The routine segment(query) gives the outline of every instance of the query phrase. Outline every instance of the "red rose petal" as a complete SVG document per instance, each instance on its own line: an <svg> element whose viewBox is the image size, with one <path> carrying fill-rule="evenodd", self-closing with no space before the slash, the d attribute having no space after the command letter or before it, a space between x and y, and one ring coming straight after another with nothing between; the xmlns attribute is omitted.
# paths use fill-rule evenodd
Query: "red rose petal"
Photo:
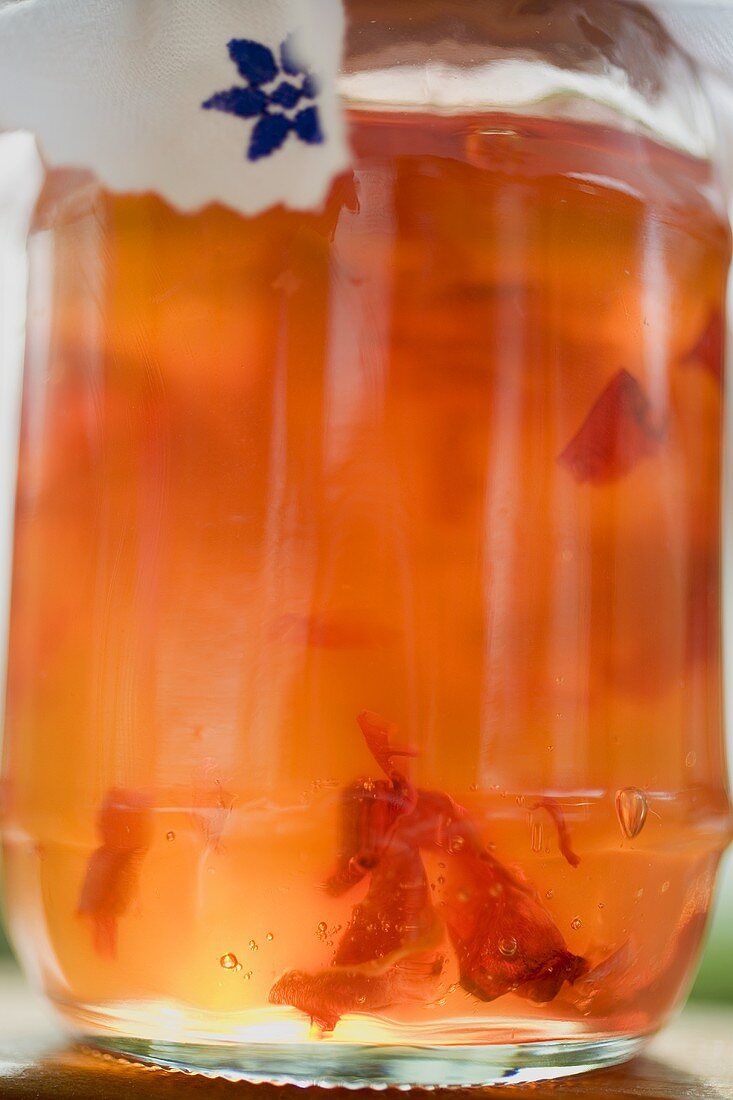
<svg viewBox="0 0 733 1100"><path fill-rule="evenodd" d="M336 866L324 885L332 897L342 894L364 878L377 864L390 840L396 822L408 809L403 793L387 780L360 780L346 788L342 794L339 833L339 852Z"/></svg>
<svg viewBox="0 0 733 1100"><path fill-rule="evenodd" d="M423 848L434 845L451 856L449 880L444 902L449 934L459 960L462 985L481 999L490 1000L512 991L540 1003L553 1000L566 980L571 984L588 969L585 960L569 952L557 926L541 904L534 888L519 874L508 870L486 850L478 830L466 810L442 792L419 790L416 811L399 825L402 831L410 830L413 842ZM563 810L555 799L546 797L534 801L533 809L546 809L556 825L561 852L571 866L578 866L580 859L573 849Z"/></svg>
<svg viewBox="0 0 733 1100"><path fill-rule="evenodd" d="M567 468L579 483L603 484L615 481L629 473L643 458L652 456L661 444L662 432L652 423L650 403L635 377L626 370L621 370L613 377L594 404L580 429L560 455L558 461Z"/></svg>
<svg viewBox="0 0 733 1100"><path fill-rule="evenodd" d="M332 1030L341 1016L347 1013L364 1013L411 1001L427 1001L433 993L444 964L442 948L443 928L433 909L426 873L419 853L403 845L398 832L372 872L367 896L354 909L346 931L339 944L332 967L317 972L291 971L282 976L270 991L270 1002L278 1004L288 1004L306 1013L324 1030Z"/></svg>
<svg viewBox="0 0 733 1100"><path fill-rule="evenodd" d="M443 958L439 956L405 961L390 967L386 972L373 974L359 969L333 968L312 974L302 971L291 971L279 979L271 989L269 999L271 1003L289 1005L307 1014L318 1027L327 1032L332 1031L342 1016L349 1012L368 1013L384 1010L393 1005L416 1001L425 1003L435 995L436 981L443 969Z"/></svg>
<svg viewBox="0 0 733 1100"><path fill-rule="evenodd" d="M558 838L561 854L571 866L576 867L580 864L580 858L572 848L568 827L562 810L556 799L548 797L544 797L535 801L532 806L533 810L543 809L547 811L552 818L558 833Z"/></svg>
<svg viewBox="0 0 733 1100"><path fill-rule="evenodd" d="M344 1013L374 1011L415 1000L427 1001L443 968L444 925L433 904L421 851L435 847L451 857L442 906L450 939L457 955L464 989L487 1001L512 991L540 1003L552 1000L565 982L572 983L588 970L585 960L569 951L557 926L539 901L535 889L518 873L509 871L488 853L468 812L444 792L417 790L407 775L393 767L395 757L413 755L412 751L394 748L397 726L372 712L364 712L357 718L368 748L389 780L362 780L346 789L342 803L340 848L336 868L325 885L331 894L343 893L368 874L369 888L363 901L356 905L328 971L289 971L272 986L270 1001L299 1008L323 1029L332 1030ZM578 862L561 808L553 798L539 799L533 808L545 808L556 822L562 853L574 867Z"/></svg>
<svg viewBox="0 0 733 1100"><path fill-rule="evenodd" d="M95 851L89 860L77 910L79 915L91 918L93 943L98 954L107 957L115 957L117 948L117 925L119 917L124 914L133 899L138 877L140 858L139 853L102 846Z"/></svg>
<svg viewBox="0 0 733 1100"><path fill-rule="evenodd" d="M636 1009L643 1004L652 1017L674 998L689 978L689 958L696 956L708 920L709 886L700 893L694 890L679 918L677 926L653 952L633 935L580 978L573 992L573 1002L584 1013L603 1017L623 1009Z"/></svg>
<svg viewBox="0 0 733 1100"><path fill-rule="evenodd" d="M399 832L390 848L371 873L369 890L363 901L354 908L349 924L339 944L334 961L336 965L351 965L411 952L415 946L419 947L436 922L427 876L419 852L403 845Z"/></svg>
<svg viewBox="0 0 733 1100"><path fill-rule="evenodd" d="M369 872L369 889L363 901L356 905L337 949L332 967L322 972L289 971L270 990L270 1002L298 1007L323 1029L331 1031L345 1012L368 1012L409 1001L428 999L445 964L441 948L445 932L434 910L426 872L410 826L418 795L406 775L392 768L393 757L413 754L391 747L397 728L373 712L364 712L357 718L370 751L391 782L363 780L347 789L342 806L342 831L338 866L326 884L332 894L342 893Z"/></svg>
<svg viewBox="0 0 733 1100"><path fill-rule="evenodd" d="M139 792L114 789L106 795L98 816L98 830L103 843L90 856L81 890L77 914L91 919L94 948L102 956L112 957L116 954L118 920L128 909L134 897L139 875L140 863L152 840L153 820L152 811L146 798Z"/></svg>
<svg viewBox="0 0 733 1100"><path fill-rule="evenodd" d="M367 746L378 765L391 781L364 779L347 788L342 796L340 831L340 850L336 869L327 880L326 887L331 894L338 895L362 879L377 863L391 842L398 820L414 811L418 794L407 775L393 767L393 758L400 756L408 757L416 755L411 749L397 749L392 746L392 740L398 733L398 727L374 712L364 711L356 718Z"/></svg>
<svg viewBox="0 0 733 1100"><path fill-rule="evenodd" d="M129 850L146 849L151 844L153 824L152 811L148 797L142 791L119 788L111 788L105 796L97 816L97 829L103 844L109 847Z"/></svg>
<svg viewBox="0 0 733 1100"><path fill-rule="evenodd" d="M398 728L396 724L391 722L372 711L363 711L358 715L357 720L368 748L380 768L391 779L394 773L392 763L393 757L415 757L417 754L415 750L408 748L396 748L392 746L392 740L398 733Z"/></svg>
<svg viewBox="0 0 733 1100"><path fill-rule="evenodd" d="M569 951L557 926L541 904L534 888L517 874L511 872L485 852L482 856L470 855L461 857L459 872L452 877L450 889L446 892L445 905L448 932L458 958L463 987L481 1000L490 1001L511 991L540 1004L552 1000L566 981L571 984L588 970L585 960Z"/></svg>
<svg viewBox="0 0 733 1100"><path fill-rule="evenodd" d="M683 357L682 362L691 365L698 365L708 370L718 383L722 383L724 369L725 343L726 330L723 316L719 310L713 310L704 329L694 347Z"/></svg>
<svg viewBox="0 0 733 1100"><path fill-rule="evenodd" d="M355 971L330 969L311 973L295 970L285 973L272 987L269 994L270 1003L291 1006L308 1015L313 1023L326 1032L332 1031L344 1014L355 1011L372 1012L387 1008L394 1000L394 975L389 973L374 976Z"/></svg>

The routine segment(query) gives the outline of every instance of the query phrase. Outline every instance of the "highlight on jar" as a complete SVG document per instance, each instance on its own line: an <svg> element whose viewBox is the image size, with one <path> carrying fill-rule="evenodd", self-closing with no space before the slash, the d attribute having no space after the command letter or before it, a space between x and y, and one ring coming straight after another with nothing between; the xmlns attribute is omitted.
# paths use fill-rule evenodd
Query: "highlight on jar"
<svg viewBox="0 0 733 1100"><path fill-rule="evenodd" d="M0 467L17 481L2 504L13 532L1 810L8 931L23 969L76 1040L140 1062L253 1081L358 1086L475 1085L559 1077L631 1059L685 1002L703 950L719 860L732 835L724 706L722 499L733 111L723 28L733 29L733 6L634 5L614 0L293 0L196 8L180 0L147 0L146 10L78 0L0 6L0 205L18 270L17 316L3 323L19 335L17 433L8 425ZM82 73L75 48L83 26L89 57ZM721 922L710 950L732 951Z"/></svg>

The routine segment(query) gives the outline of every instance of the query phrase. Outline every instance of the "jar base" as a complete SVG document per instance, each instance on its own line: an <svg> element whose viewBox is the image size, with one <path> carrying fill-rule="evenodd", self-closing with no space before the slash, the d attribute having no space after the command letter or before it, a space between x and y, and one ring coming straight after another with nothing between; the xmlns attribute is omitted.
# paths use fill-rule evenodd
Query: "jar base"
<svg viewBox="0 0 733 1100"><path fill-rule="evenodd" d="M81 1040L105 1052L168 1069L233 1080L281 1085L384 1089L392 1086L399 1089L478 1086L545 1081L611 1066L632 1058L643 1046L647 1038L630 1036L592 1041L551 1041L459 1047L375 1046L323 1043L293 1044L185 1043L92 1035Z"/></svg>

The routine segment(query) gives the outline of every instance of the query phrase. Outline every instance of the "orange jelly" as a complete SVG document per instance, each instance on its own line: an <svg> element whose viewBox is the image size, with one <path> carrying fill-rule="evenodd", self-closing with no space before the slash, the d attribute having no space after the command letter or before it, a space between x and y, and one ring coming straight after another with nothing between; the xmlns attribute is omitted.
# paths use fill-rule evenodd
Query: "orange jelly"
<svg viewBox="0 0 733 1100"><path fill-rule="evenodd" d="M687 989L700 947L717 861L730 833L721 730L719 539L724 292L729 255L728 226L707 166L648 140L595 125L508 116L417 116L353 113L354 172L337 180L322 211L305 214L276 209L249 220L215 206L186 216L152 195L112 196L81 174L52 173L39 203L31 244L30 305L18 491L5 759L4 835L12 933L22 956L63 1012L88 1031L223 1040L465 1045L639 1035L656 1028Z"/></svg>

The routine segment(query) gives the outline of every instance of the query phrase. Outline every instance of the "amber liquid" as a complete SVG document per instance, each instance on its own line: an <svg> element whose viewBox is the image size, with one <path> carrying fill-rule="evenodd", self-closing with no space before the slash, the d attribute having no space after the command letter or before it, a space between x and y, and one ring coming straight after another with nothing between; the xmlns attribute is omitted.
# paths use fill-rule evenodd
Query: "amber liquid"
<svg viewBox="0 0 733 1100"><path fill-rule="evenodd" d="M31 292L16 527L4 787L6 883L13 936L25 964L75 1020L145 1036L452 1044L643 1033L656 1027L687 989L700 947L716 865L730 828L722 746L719 600L720 346L730 240L706 167L643 139L596 128L524 119L360 115L353 120L354 174L337 181L322 213L270 212L249 221L217 207L182 216L154 197L112 197L78 176L52 175L40 204L31 245ZM386 715L417 754L409 766L415 784L445 792L466 809L496 859L521 871L585 973L539 1005L511 990L489 1002L467 991L447 938L444 967L428 996L344 1014L332 1031L316 1035L306 1012L267 999L284 972L327 970L366 884L335 898L322 888L338 853L340 792L358 777L381 778L355 720L366 707ZM119 790L130 858L109 856L99 810ZM535 803L546 795L557 801L580 864L563 859L552 818ZM429 850L422 856L439 917L449 859Z"/></svg>

